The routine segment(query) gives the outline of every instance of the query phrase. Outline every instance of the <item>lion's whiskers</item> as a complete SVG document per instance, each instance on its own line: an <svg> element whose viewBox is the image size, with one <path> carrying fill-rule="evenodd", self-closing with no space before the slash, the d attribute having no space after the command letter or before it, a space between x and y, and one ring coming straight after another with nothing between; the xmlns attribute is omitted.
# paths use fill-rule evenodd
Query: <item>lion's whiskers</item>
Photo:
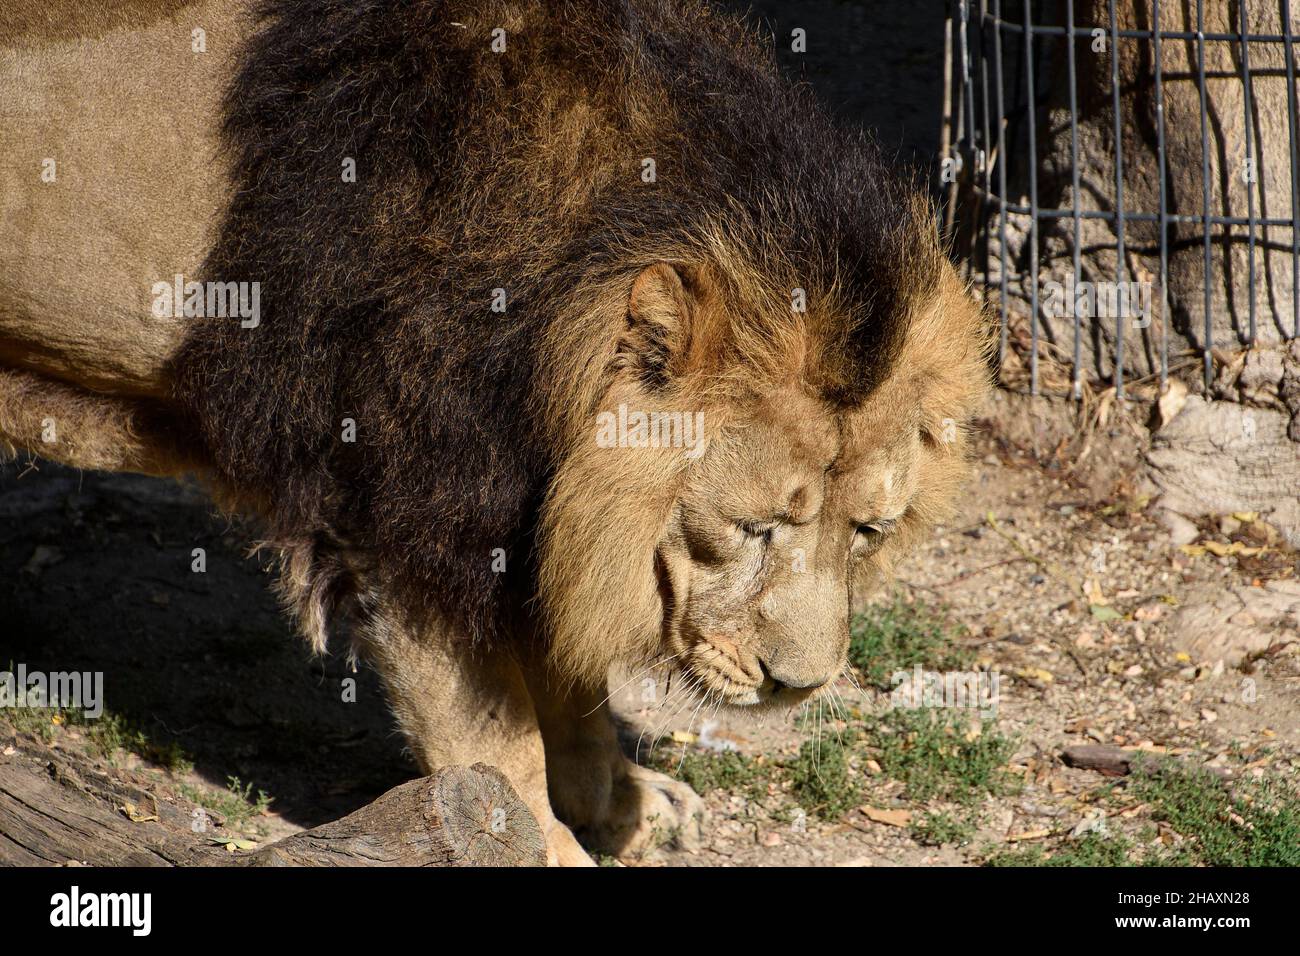
<svg viewBox="0 0 1300 956"><path fill-rule="evenodd" d="M852 667L848 661L846 661L839 676L841 676L848 680L852 687L857 691L859 695L865 699L869 696L863 688L859 684L854 676Z"/></svg>
<svg viewBox="0 0 1300 956"><path fill-rule="evenodd" d="M581 716L586 717L594 713L602 706L612 699L615 695L634 682L649 675L657 668L664 666L682 656L685 651L655 660L641 671L637 673L611 692L588 712Z"/></svg>
<svg viewBox="0 0 1300 956"><path fill-rule="evenodd" d="M699 684L699 678L690 674L689 681L678 696L684 699L658 726L653 732L652 741L647 757L647 761L653 760L654 751L663 732L667 727L691 702L691 693ZM640 762L639 757L641 744L650 728L647 724L639 737L636 749L637 762ZM672 696L671 690L664 698L657 709L661 710L665 708Z"/></svg>

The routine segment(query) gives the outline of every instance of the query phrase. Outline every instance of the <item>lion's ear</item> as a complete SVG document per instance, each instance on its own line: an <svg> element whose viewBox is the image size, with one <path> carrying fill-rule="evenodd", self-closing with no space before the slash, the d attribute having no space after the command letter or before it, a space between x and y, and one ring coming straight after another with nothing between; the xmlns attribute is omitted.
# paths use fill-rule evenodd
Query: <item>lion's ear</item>
<svg viewBox="0 0 1300 956"><path fill-rule="evenodd" d="M678 269L666 263L658 263L644 269L633 282L628 305L626 331L619 345L620 364L629 369L647 386L656 390L664 388L683 370L692 335L694 299Z"/></svg>

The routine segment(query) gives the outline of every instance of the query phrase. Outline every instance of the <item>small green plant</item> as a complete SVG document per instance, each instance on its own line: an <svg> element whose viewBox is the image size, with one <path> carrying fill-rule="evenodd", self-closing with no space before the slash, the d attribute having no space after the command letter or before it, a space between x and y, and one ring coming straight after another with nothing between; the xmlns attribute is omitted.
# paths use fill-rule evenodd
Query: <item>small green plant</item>
<svg viewBox="0 0 1300 956"><path fill-rule="evenodd" d="M241 829L254 818L265 813L273 801L264 791L258 790L254 796L251 783L245 784L238 777L230 776L225 792L216 792L182 783L178 788L182 795L196 805L215 812L223 818L227 827L233 829Z"/></svg>
<svg viewBox="0 0 1300 956"><path fill-rule="evenodd" d="M968 844L975 835L975 825L968 819L961 818L946 811L930 811L911 823L911 831L914 839L923 846L963 845Z"/></svg>
<svg viewBox="0 0 1300 956"><path fill-rule="evenodd" d="M972 655L953 643L951 629L940 611L921 602L909 604L896 596L890 605L873 605L854 617L850 624L849 660L859 671L868 684L882 690L892 689L891 676L900 671L909 671L917 665L933 670L954 670L966 668Z"/></svg>
<svg viewBox="0 0 1300 956"><path fill-rule="evenodd" d="M1151 804L1153 818L1166 823L1192 843L1189 851L1208 866L1300 866L1300 798L1294 781L1274 776L1228 783L1204 769L1164 761L1146 762L1137 768L1129 787L1134 796Z"/></svg>
<svg viewBox="0 0 1300 956"><path fill-rule="evenodd" d="M140 725L123 715L106 711L98 717L88 717L80 710L49 707L19 707L9 712L8 720L17 731L40 737L47 744L64 728L76 728L83 737L91 751L111 763L116 763L118 753L127 752L164 767L172 773L184 773L192 769L192 763L178 742L154 740Z"/></svg>
<svg viewBox="0 0 1300 956"><path fill-rule="evenodd" d="M752 800L759 800L767 795L769 782L775 769L773 765L760 762L753 757L736 751L725 751L720 753L689 751L684 754L670 750L661 750L656 755L656 762L662 771L676 776L701 795L718 790L741 794Z"/></svg>
<svg viewBox="0 0 1300 956"><path fill-rule="evenodd" d="M823 736L803 743L797 756L783 765L791 785L790 795L806 813L828 820L836 819L862 802L858 771L850 763L852 738L849 734Z"/></svg>
<svg viewBox="0 0 1300 956"><path fill-rule="evenodd" d="M995 852L984 860L984 865L991 867L1121 867L1137 865L1134 843L1121 834L1107 835L1090 830L1079 838L1060 845L1049 853L1039 845Z"/></svg>
<svg viewBox="0 0 1300 956"><path fill-rule="evenodd" d="M105 713L97 721L76 721L83 729L92 745L107 759L112 760L117 752L125 750L164 767L172 773L185 773L192 769L192 763L180 745L175 741L161 742L153 739L137 725L119 714Z"/></svg>
<svg viewBox="0 0 1300 956"><path fill-rule="evenodd" d="M936 799L969 804L986 794L998 795L1009 791L1015 782L1005 767L1015 749L1015 742L998 731L991 720L971 724L965 713L922 708L916 709L894 708L872 719L869 727L873 742L879 751L878 760L884 772L905 785L909 799L916 801Z"/></svg>
<svg viewBox="0 0 1300 956"><path fill-rule="evenodd" d="M1164 823L1184 839L1180 845L1167 848L1156 843L1156 829L1150 825L1139 831L1135 840L1123 834L1090 832L1078 839L1067 840L1055 846L999 850L986 857L985 866L1215 866L1228 867L1300 865L1300 797L1293 782L1278 776L1229 782L1205 770L1169 760L1150 759L1138 764L1126 782L1125 799L1137 798L1150 806L1151 818Z"/></svg>

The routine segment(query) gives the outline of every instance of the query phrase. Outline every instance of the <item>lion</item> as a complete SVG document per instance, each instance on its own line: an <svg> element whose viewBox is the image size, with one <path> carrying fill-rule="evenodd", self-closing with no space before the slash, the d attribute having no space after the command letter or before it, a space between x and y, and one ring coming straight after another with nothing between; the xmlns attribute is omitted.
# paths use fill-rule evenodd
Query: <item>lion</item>
<svg viewBox="0 0 1300 956"><path fill-rule="evenodd" d="M0 436L6 445L79 467L201 478L224 508L255 517L279 559L282 597L315 648L340 638L381 673L397 722L422 769L483 761L501 767L542 825L553 864L589 864L588 849L630 854L666 830L686 847L698 842L704 804L687 786L625 758L607 702L610 668L666 664L703 700L732 707L794 707L826 688L845 668L850 607L949 509L967 472L967 429L988 387L988 322L943 252L924 191L889 165L864 133L836 124L806 90L782 77L766 40L739 19L698 0L198 0L131 0L105 7L63 0L13 0L0 33L0 93L7 116L0 145Z"/></svg>

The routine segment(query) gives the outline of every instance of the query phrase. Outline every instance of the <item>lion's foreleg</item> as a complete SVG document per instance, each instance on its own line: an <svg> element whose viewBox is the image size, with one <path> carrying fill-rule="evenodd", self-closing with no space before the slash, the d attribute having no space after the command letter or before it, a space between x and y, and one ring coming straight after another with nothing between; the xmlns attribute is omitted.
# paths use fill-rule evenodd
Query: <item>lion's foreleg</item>
<svg viewBox="0 0 1300 956"><path fill-rule="evenodd" d="M488 652L471 646L469 641L449 628L412 629L378 615L365 630L366 655L377 667L387 687L391 705L413 753L426 774L447 765L469 765L480 761L499 767L534 814L546 835L552 865L588 865L592 862L568 828L554 817L547 794L545 756L536 713L519 665L509 654Z"/></svg>
<svg viewBox="0 0 1300 956"><path fill-rule="evenodd" d="M704 804L688 785L633 763L623 754L604 692L563 689L548 676L544 666L534 665L525 669L544 740L551 804L557 816L571 827L588 847L617 855L635 854L665 843L692 850L698 847L705 818Z"/></svg>

